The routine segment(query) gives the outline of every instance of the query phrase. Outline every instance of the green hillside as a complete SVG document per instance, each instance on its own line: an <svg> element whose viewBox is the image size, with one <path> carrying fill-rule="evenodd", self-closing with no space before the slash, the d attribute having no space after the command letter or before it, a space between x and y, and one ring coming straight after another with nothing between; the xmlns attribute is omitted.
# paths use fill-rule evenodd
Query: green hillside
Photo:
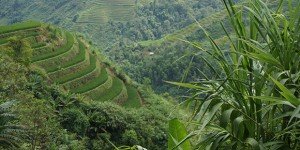
<svg viewBox="0 0 300 150"><path fill-rule="evenodd" d="M134 16L134 5L135 5L133 0L94 0L86 2L89 9L88 9L81 12L77 21L75 22L80 23L90 23L101 24L106 23L111 20L118 21L126 21L130 20L135 17Z"/></svg>
<svg viewBox="0 0 300 150"><path fill-rule="evenodd" d="M173 99L156 95L147 85L138 84L127 76L118 66L102 55L80 35L46 24L34 21L28 21L0 27L0 108L1 132L0 149L79 149L98 149L109 150L126 146L133 147L140 145L149 149L167 149L167 125L169 114L174 106Z"/></svg>
<svg viewBox="0 0 300 150"><path fill-rule="evenodd" d="M130 84L118 78L116 73L111 71L112 69L103 64L102 61L98 55L90 50L90 46L81 38L72 33L63 31L51 26L36 22L31 21L11 25L13 26L0 26L0 41L3 41L0 47L4 47L8 44L11 37L15 37L19 39L24 39L30 43L33 53L31 60L33 64L45 70L51 81L60 85L70 92L79 94L82 93L93 100L103 102L108 101L112 101L122 105L126 103L125 107L131 107L127 102L128 98L127 92L127 88ZM138 101L142 101L137 92L130 94L130 98L133 97ZM135 103L132 107L137 107ZM141 105L141 102L137 103Z"/></svg>
<svg viewBox="0 0 300 150"><path fill-rule="evenodd" d="M221 10L223 11L220 11L210 15L210 16L203 18L181 29L175 31L175 32L168 34L161 38L156 40L153 40L141 41L137 43L143 46L147 46L154 45L159 46L165 42L174 42L180 40L178 39L183 39L183 41L186 37L190 36L196 32L200 30L201 30L200 26L204 28L211 28L210 26L215 23L219 23L226 18L227 15L225 10Z"/></svg>

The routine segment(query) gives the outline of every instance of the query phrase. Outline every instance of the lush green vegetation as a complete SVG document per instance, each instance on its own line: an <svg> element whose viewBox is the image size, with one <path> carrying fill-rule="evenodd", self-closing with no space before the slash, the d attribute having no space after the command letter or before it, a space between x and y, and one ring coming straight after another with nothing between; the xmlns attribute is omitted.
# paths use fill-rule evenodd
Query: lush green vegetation
<svg viewBox="0 0 300 150"><path fill-rule="evenodd" d="M39 42L15 37L9 40L7 46L1 47L0 54L0 97L2 105L0 105L0 113L5 112L4 118L0 117L2 137L0 141L1 148L16 149L113 149L115 146L132 145L142 145L151 149L166 149L167 131L167 119L170 109L173 105L154 94L151 90L146 87L140 87L139 91L142 95L146 96L143 101L146 107L142 108L135 106L135 109L127 110L115 103L121 104L127 100L127 86L122 82L126 82L132 91L138 92L130 82L128 77L112 68L109 63L102 64L99 56L89 51L90 46L85 46L84 42L80 40L78 45L73 44L80 49L81 53L90 54L91 58L83 58L92 61L90 65L82 69L85 70L91 66L98 66L98 76L80 86L82 92L89 91L92 96L84 98L82 95L74 95L65 91L63 86L57 86L51 85L51 80L43 69L31 64L30 58L37 56L32 54L35 49L31 48ZM47 45L55 45L61 39L53 36L51 27L43 28L43 41L47 41ZM108 77L114 77L112 85L106 89L105 92L91 93L98 87L105 83ZM66 74L68 81L81 80L81 77L68 77L81 71L74 70L73 74ZM7 112L10 108L18 118L8 119L12 115ZM13 103L12 99L16 100L16 106L9 108L7 103ZM96 94L101 94L96 101L89 99ZM65 64L69 64L75 60L65 61ZM3 105L7 106L3 112L1 108ZM51 51L53 49L45 49L44 52ZM81 75L84 76L90 72L86 72ZM52 55L48 60L53 57L61 57ZM73 65L79 65L79 61ZM106 69L111 70L109 74ZM75 57L80 57L79 53Z"/></svg>
<svg viewBox="0 0 300 150"><path fill-rule="evenodd" d="M45 71L49 73L51 73L57 71L61 69L63 69L64 66L67 67L63 62L73 63L71 61L76 58L81 51L79 50L77 42L76 44L74 44L72 48L68 51L64 53L57 56L52 57L45 60L42 60L34 63L38 66L44 68Z"/></svg>
<svg viewBox="0 0 300 150"><path fill-rule="evenodd" d="M9 38L14 37L12 36L16 36L16 37L25 39L34 38L34 37L39 35L39 32L36 30L31 30L33 31L30 31L26 32L28 31L21 33L17 32L6 34L2 36L0 36L0 45L4 45L8 43L9 42Z"/></svg>
<svg viewBox="0 0 300 150"><path fill-rule="evenodd" d="M0 141L1 145L0 148L3 149L5 148L17 146L21 139L19 135L21 135L26 131L21 127L23 126L15 124L16 118L16 114L12 113L11 109L16 102L16 101L11 100L13 101L3 102L1 103L0 108L0 121L1 119L0 126L1 127L0 134L1 139Z"/></svg>
<svg viewBox="0 0 300 150"><path fill-rule="evenodd" d="M166 148L165 142L166 140L165 132L167 132L165 124L167 120L164 114L168 114L166 110L159 111L162 104L145 108L139 110L131 111L125 109L112 103L97 103L64 93L59 88L52 86L47 86L46 80L37 72L30 70L20 64L16 63L9 58L1 54L1 70L6 70L10 68L11 72L1 72L1 81L16 81L14 82L1 82L0 88L6 90L1 92L1 98L8 101L12 98L17 100L18 104L14 110L19 119L17 122L23 127L21 131L16 130L16 126L1 128L8 136L12 132L15 139L6 139L10 136L1 139L16 143L16 145L6 145L1 142L1 146L8 146L14 148L18 147L22 149L30 149L34 148L47 149L60 149L64 148L77 149L114 149L109 140L117 146L138 144L146 146L153 149ZM149 102L159 102L159 99L153 99ZM5 111L10 109L5 103ZM1 125L5 122L1 116ZM10 117L7 112L5 116ZM19 139L17 142L11 141ZM15 66L23 66L19 68Z"/></svg>
<svg viewBox="0 0 300 150"><path fill-rule="evenodd" d="M299 116L300 112L300 42L300 2L296 0L278 1L251 0L247 1L231 0L213 1L177 0L129 1L113 0L71 1L67 0L49 1L18 0L14 1L1 2L0 22L11 23L34 16L39 19L72 29L80 31L83 35L69 33L50 25L33 22L27 22L0 27L0 149L135 149L145 148L150 149L188 150L193 149L255 149L259 150L270 149L279 149L298 150L300 146L299 132L300 126ZM84 41L84 36L88 37L103 49L104 56L89 42ZM170 94L183 96L178 99L180 105L173 101ZM155 95L154 90L164 94ZM43 9L48 15L42 14ZM123 70L129 73L128 77ZM183 113L182 107L187 111Z"/></svg>
<svg viewBox="0 0 300 150"><path fill-rule="evenodd" d="M76 32L82 33L86 38L96 44L109 59L118 64L122 64L121 68L127 72L132 78L142 84L144 77L150 78L154 89L158 92L164 93L165 92L176 93L176 89L166 85L161 81L166 80L177 80L181 78L180 72L186 68L185 65L177 64L172 63L184 54L180 53L176 53L178 49L185 49L190 50L187 44L172 44L173 46L164 43L167 36L173 41L182 34L188 35L200 31L195 20L202 22L204 17L208 19L201 25L211 26L212 29L221 29L221 27L217 27L219 16L217 12L224 9L220 0L215 1L207 0L195 1L197 0L130 0L101 0L79 1L73 1L63 0L59 2L49 1L39 3L32 0L17 0L19 1L0 2L3 7L0 11L0 23L5 23L9 24L30 19L40 20L45 22L49 22ZM166 56L163 54L155 55L152 62L151 58L141 57L145 52L154 50L158 54L161 50L172 51L176 54ZM159 59L168 57L170 62L164 64L171 64L157 69L155 63L160 61ZM203 39L203 34L193 34L194 39L198 41ZM171 79L167 76L167 72L171 71L167 68L175 68ZM135 47L140 44L143 45L155 45L150 47ZM149 72L144 68L151 67ZM221 12L221 16L227 14ZM188 58L184 61L189 62ZM215 22L212 27L213 20ZM215 32L219 34L223 32ZM188 77L193 79L193 76ZM162 44L164 46L157 46Z"/></svg>
<svg viewBox="0 0 300 150"><path fill-rule="evenodd" d="M44 70L45 75L50 77L50 79L56 83L61 84L67 90L69 90L73 93L83 93L86 97L98 99L94 94L95 93L102 95L107 92L110 93L115 93L108 90L115 90L115 87L111 89L112 84L112 80L108 80L115 76L120 77L125 82L130 82L130 79L123 73L118 72L115 68L110 67L111 65L107 62L102 64L99 55L90 51L90 46L84 42L82 38L75 37L69 33L63 34L64 32L49 25L43 25L36 36L31 36L27 38L18 37L14 37L14 40L10 40L7 46L17 49L21 46L24 45L23 49L29 49L24 53L14 57L20 57L22 55L27 56L26 60L19 60L25 62L29 65L31 63L27 60L39 60L34 62L34 64ZM127 94L127 90L123 82L121 86L122 91L118 95L114 94L108 96L109 100L113 100L117 103L122 104L127 101L128 97ZM27 30L20 30L15 33L21 32L22 34L26 35ZM112 71L108 75L106 68ZM32 31L28 31L30 35ZM42 60L38 59L46 58Z"/></svg>
<svg viewBox="0 0 300 150"><path fill-rule="evenodd" d="M8 39L0 39L0 45L3 44L7 43L8 41Z"/></svg>
<svg viewBox="0 0 300 150"><path fill-rule="evenodd" d="M23 49L28 49L29 54L20 54L14 57L19 57L22 55L29 57L25 60L21 60L24 62L31 63L27 60L33 59L37 60L43 57L47 59L45 59L34 62L34 64L44 70L45 75L50 77L50 79L56 83L61 84L64 89L74 93L82 93L86 96L94 100L98 100L100 95L107 95L102 98L103 101L111 101L123 105L128 99L127 88L123 82L128 82L129 86L130 79L122 73L116 71L116 69L110 67L110 63L102 63L99 56L95 52L91 52L88 45L83 40L73 36L72 34L68 33L64 36L63 32L49 25L43 25L40 30L39 35L23 39L22 37L15 37L14 41L10 40L8 46L18 50L19 46L26 45ZM26 30L19 30L23 33L26 33ZM109 74L106 69L110 70ZM115 77L114 81L110 80ZM122 80L117 79L122 77ZM33 52L31 51L33 47Z"/></svg>
<svg viewBox="0 0 300 150"><path fill-rule="evenodd" d="M99 64L97 63L96 69L91 72L81 77L71 81L63 84L66 88L71 90L81 88L81 86L85 86L84 85L89 87L89 83L93 83L89 81L95 80L95 78L99 77L99 76L101 73L102 68L101 68Z"/></svg>

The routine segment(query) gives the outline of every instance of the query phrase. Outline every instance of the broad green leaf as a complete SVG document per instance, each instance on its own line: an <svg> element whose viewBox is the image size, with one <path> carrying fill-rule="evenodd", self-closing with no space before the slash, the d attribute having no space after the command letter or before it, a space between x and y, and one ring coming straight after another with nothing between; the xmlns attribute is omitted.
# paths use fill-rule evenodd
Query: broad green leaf
<svg viewBox="0 0 300 150"><path fill-rule="evenodd" d="M233 122L233 135L237 137L238 136L240 136L237 134L241 133L241 131L243 127L242 125L241 127L241 122L242 124L244 120L243 116L238 116L240 117L235 118Z"/></svg>
<svg viewBox="0 0 300 150"><path fill-rule="evenodd" d="M268 142L263 144L264 147L267 147L272 150L276 150L280 148L284 143L285 142L280 141L271 141L273 142Z"/></svg>
<svg viewBox="0 0 300 150"><path fill-rule="evenodd" d="M226 128L228 124L229 121L230 123L230 119L232 112L235 110L232 108L229 109L222 112L222 115L220 119L220 123L221 125L220 126L224 128Z"/></svg>
<svg viewBox="0 0 300 150"><path fill-rule="evenodd" d="M250 146L251 144L252 149L255 150L260 150L259 143L257 142L258 141L252 138L247 138L245 143L249 144Z"/></svg>
<svg viewBox="0 0 300 150"><path fill-rule="evenodd" d="M277 66L280 67L282 66L278 60L274 58L271 54L266 52L252 42L244 40L240 40L244 42L250 47L254 50L256 51L254 52L250 52L246 54L248 57L256 59L263 62L272 64Z"/></svg>
<svg viewBox="0 0 300 150"><path fill-rule="evenodd" d="M282 84L281 83L270 76L270 77L272 80L278 87L282 92L281 93L282 96L286 98L289 102L296 106L300 105L300 100L295 97L291 92L289 89L288 89Z"/></svg>
<svg viewBox="0 0 300 150"><path fill-rule="evenodd" d="M205 118L200 129L201 132L213 118L218 110L220 110L220 109L223 104L223 102L221 102L216 104L215 104L208 113L207 112L205 116L204 116Z"/></svg>
<svg viewBox="0 0 300 150"><path fill-rule="evenodd" d="M192 150L191 145L188 139L187 139L183 142L180 141L184 140L187 136L187 132L183 123L182 123L177 119L173 119L169 121L169 131L168 146L168 150Z"/></svg>
<svg viewBox="0 0 300 150"><path fill-rule="evenodd" d="M212 144L211 150L217 150L219 146L220 147L222 143L221 141L229 136L227 135L223 135L213 138L215 139L213 143Z"/></svg>
<svg viewBox="0 0 300 150"><path fill-rule="evenodd" d="M294 111L290 119L288 124L290 124L293 119L294 118L298 115L300 114L300 104Z"/></svg>
<svg viewBox="0 0 300 150"><path fill-rule="evenodd" d="M275 103L279 105L287 105L292 107L295 108L295 106L288 101L285 100L287 99L277 97L265 96L248 96L254 99L259 99L263 101L270 102L272 102L272 104Z"/></svg>
<svg viewBox="0 0 300 150"><path fill-rule="evenodd" d="M208 111L209 106L212 101L213 100L208 100L204 102L203 102L198 108L195 113L197 116L198 117L197 122L201 122L204 118L205 113Z"/></svg>

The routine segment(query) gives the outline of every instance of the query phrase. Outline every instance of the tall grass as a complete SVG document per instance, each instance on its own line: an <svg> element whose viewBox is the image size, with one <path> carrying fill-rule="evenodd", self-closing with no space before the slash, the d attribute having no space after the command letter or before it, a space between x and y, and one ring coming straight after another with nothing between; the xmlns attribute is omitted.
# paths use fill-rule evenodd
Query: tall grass
<svg viewBox="0 0 300 150"><path fill-rule="evenodd" d="M223 0L225 6L235 33L235 38L231 38L223 25L225 32L229 39L231 47L230 51L224 51L217 45L208 33L206 34L212 46L212 50L204 50L200 45L194 45L203 53L210 55L213 59L205 62L210 66L217 65L221 71L216 78L206 78L197 84L175 83L171 83L173 84L189 88L194 90L192 97L183 103L192 105L194 112L191 121L193 129L191 133L182 141L178 141L178 144L192 137L197 137L194 147L196 149L293 149L299 149L300 135L300 45L300 2L290 0L284 1L279 1L278 9L274 10L269 9L267 5L260 0L254 0L248 1L242 5L235 5L232 0ZM287 12L282 11L285 4L289 7ZM211 70L216 70L216 68L211 67Z"/></svg>

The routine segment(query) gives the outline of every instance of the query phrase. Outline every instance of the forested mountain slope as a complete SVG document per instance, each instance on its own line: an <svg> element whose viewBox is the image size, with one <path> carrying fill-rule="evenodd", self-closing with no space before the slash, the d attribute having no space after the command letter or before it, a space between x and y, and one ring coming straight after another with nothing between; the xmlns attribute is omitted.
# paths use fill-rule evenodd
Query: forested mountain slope
<svg viewBox="0 0 300 150"><path fill-rule="evenodd" d="M152 81L152 85L157 92L168 92L177 95L180 91L175 87L171 87L163 81L193 81L199 77L199 74L211 74L207 77L212 77L214 73L209 71L208 72L210 66L207 66L204 59L208 60L212 58L200 52L195 46L201 47L205 49L212 49L208 47L210 44L207 40L203 28L212 37L217 44L219 44L221 49L225 51L229 50L229 41L223 28L225 28L231 37L233 30L230 25L230 21L227 17L227 13L225 9L213 13L208 16L198 20L191 24L172 33L164 35L161 39L141 41L127 46L121 51L116 47L110 50L114 55L114 60L120 64L124 64L123 67L129 75L139 82L144 82L146 77ZM272 9L276 9L278 1L268 1L267 5ZM236 4L241 5L242 1Z"/></svg>
<svg viewBox="0 0 300 150"><path fill-rule="evenodd" d="M140 145L152 149L165 149L167 142L167 118L169 117L170 109L174 106L172 101L167 101L160 96L154 94L150 87L137 84L123 73L118 71L97 51L81 37L75 34L53 26L33 21L28 21L7 26L0 26L0 103L15 105L14 110L19 119L13 121L22 125L21 129L12 130L12 135L6 136L7 141L0 143L0 148L14 147L41 149L113 149L114 145L119 146L129 145L127 146ZM9 136L13 136L13 140Z"/></svg>
<svg viewBox="0 0 300 150"><path fill-rule="evenodd" d="M131 102L135 106L141 106L142 101L136 88L132 88L126 89L133 86L123 73L117 73L115 69L104 63L102 61L98 55L90 50L90 46L81 38L71 33L63 31L53 27L43 25L39 22L28 22L20 23L9 26L2 26L0 32L1 48L3 49L10 44L10 38L15 36L18 40L23 39L28 41L33 51L31 61L32 64L42 68L47 74L52 82L56 83L73 93L78 93L86 96L96 101L110 101L115 102L121 105L125 105L130 107Z"/></svg>
<svg viewBox="0 0 300 150"><path fill-rule="evenodd" d="M203 1L193 0L148 0L126 1L112 0L114 1L102 0L81 1L77 0L48 1L42 0L35 1L33 0L21 0L11 1L5 0L0 2L3 7L0 11L0 23L4 24L8 24L28 19L39 20L46 22L50 22L62 27L81 33L99 47L105 55L122 67L133 78L141 83L144 77L150 78L155 85L156 91L161 91L156 88L161 86L165 89L161 81L166 80L180 79L181 77L175 74L173 78L169 78L169 75L163 74L161 69L150 67L154 63L159 63L159 60L153 62L152 57L143 57L149 51L155 51L155 54L159 54L156 49L160 51L167 48L153 44L154 48L150 47L142 49L131 46L137 43L142 45L151 43L153 39L159 42L167 37L173 40L177 38L173 33L177 33L177 35L187 34L185 28L190 28L193 34L195 36L203 39L203 34L198 35L194 30L199 27L193 22L206 18L209 23L212 17L216 23L210 28L217 31L222 28L216 26L218 19L213 16L217 12L223 8L221 1L201 0ZM174 55L170 54L168 58L172 57L169 64L173 64L175 60L182 56L182 46L169 48ZM185 67L176 66L169 66L175 69L174 72L186 69ZM164 58L164 54L154 55L154 60L158 57ZM144 69L150 70L152 76L145 72Z"/></svg>
<svg viewBox="0 0 300 150"><path fill-rule="evenodd" d="M173 32L194 22L194 19L200 19L211 14L216 11L222 6L220 1L216 1L202 0L204 1L190 0L185 1L179 0L138 0L134 1L128 0L93 0L87 1L71 0L56 0L52 1L38 0L14 0L16 1L2 0L0 5L3 6L0 12L0 23L5 24L10 24L15 22L19 22L23 20L40 20L44 22L50 22L63 27L86 34L95 43L106 49L111 44L116 43L123 45L131 42L161 38L165 34Z"/></svg>
<svg viewBox="0 0 300 150"><path fill-rule="evenodd" d="M132 45L125 47L123 51L119 51L113 48L110 52L114 52L115 62L121 64L124 69L132 77L140 83L144 82L145 78L149 78L152 82L153 87L159 92L169 92L176 95L180 93L178 89L170 87L169 85L164 83L164 81L191 81L198 77L198 72L212 73L207 71L208 67L202 59L203 58L209 59L211 58L200 53L194 46L198 45L204 48L209 45L205 37L205 34L201 28L205 29L215 40L219 44L223 46L221 48L225 50L229 46L225 43L229 40L225 36L221 23L222 21L224 26L230 33L232 30L229 25L230 23L227 19L225 10L212 14L212 15L199 20L196 22L182 29L156 40L152 40L142 41ZM128 61L123 61L127 59Z"/></svg>

